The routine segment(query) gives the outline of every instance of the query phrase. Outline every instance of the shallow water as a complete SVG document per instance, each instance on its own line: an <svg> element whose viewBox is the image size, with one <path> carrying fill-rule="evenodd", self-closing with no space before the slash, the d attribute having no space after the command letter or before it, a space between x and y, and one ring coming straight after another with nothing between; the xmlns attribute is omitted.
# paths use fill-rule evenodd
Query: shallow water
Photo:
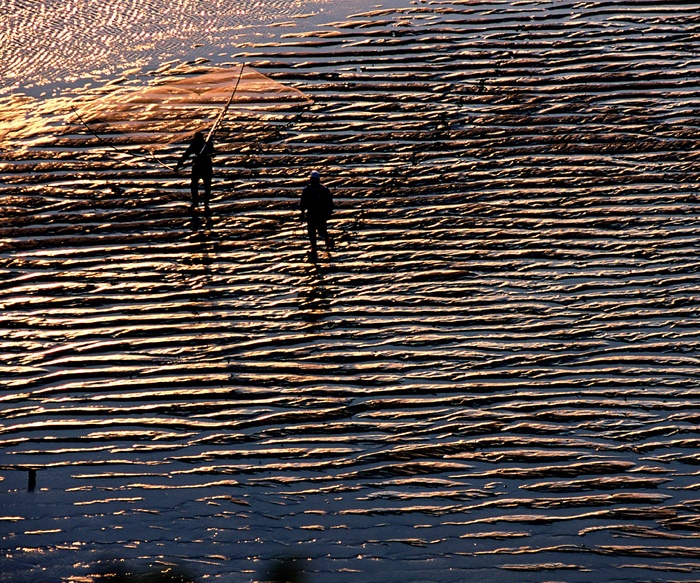
<svg viewBox="0 0 700 583"><path fill-rule="evenodd" d="M96 86L121 75L134 75L160 66L167 61L205 58L212 60L228 59L243 46L253 41L260 42L277 40L282 34L311 28L373 5L365 0L345 0L341 3L328 0L210 0L203 2L188 0L92 0L88 2L76 0L43 0L39 2L23 0L4 0L0 18L0 62L1 96L19 92L34 96L55 94L76 86ZM397 5L397 0L384 0L383 6Z"/></svg>
<svg viewBox="0 0 700 583"><path fill-rule="evenodd" d="M303 556L310 581L695 581L700 569L698 447L698 196L698 20L693 5L660 7L655 3L460 3L444 1L351 17L317 34L301 32L261 48L250 47L237 59L313 98L313 105L273 112L232 111L219 135L212 230L194 228L187 211L188 181L119 142L117 152L78 126L44 113L41 132L14 138L2 164L0 246L3 408L0 516L6 580L89 580L113 556L145 568L181 564L202 580L251 581L275 558ZM332 226L338 249L311 265L296 208L298 193L311 167L320 167L338 202ZM172 165L181 146L158 150L158 160ZM38 469L36 492L26 492L29 467Z"/></svg>

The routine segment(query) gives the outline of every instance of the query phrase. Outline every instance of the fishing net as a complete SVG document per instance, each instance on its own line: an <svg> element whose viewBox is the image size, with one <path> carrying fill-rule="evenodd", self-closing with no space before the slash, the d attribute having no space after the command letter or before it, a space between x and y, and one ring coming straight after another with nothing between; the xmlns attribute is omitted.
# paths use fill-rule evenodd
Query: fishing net
<svg viewBox="0 0 700 583"><path fill-rule="evenodd" d="M277 82L247 66L242 65L237 67L213 67L192 70L186 75L170 75L147 87L118 90L75 108L67 121L71 124L80 124L102 138L146 145L151 148L183 141L190 138L195 131L208 131L228 104L230 114L243 111L276 111L293 108L310 103L309 98L300 91Z"/></svg>
<svg viewBox="0 0 700 583"><path fill-rule="evenodd" d="M196 131L207 132L231 99L226 119L248 115L281 114L286 110L291 112L312 102L303 92L275 81L248 66L241 65L228 67L179 66L161 74L146 87L137 80L127 81L124 86L106 85L99 96L84 96L78 100L67 96L38 100L24 96L0 99L0 152L48 144L80 148L86 139L114 145L137 145L152 151L166 145L188 141Z"/></svg>

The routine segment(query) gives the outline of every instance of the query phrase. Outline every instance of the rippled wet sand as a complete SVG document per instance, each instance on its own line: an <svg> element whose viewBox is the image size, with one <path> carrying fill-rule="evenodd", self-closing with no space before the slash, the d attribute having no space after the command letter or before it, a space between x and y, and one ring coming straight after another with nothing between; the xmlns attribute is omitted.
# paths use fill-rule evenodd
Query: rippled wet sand
<svg viewBox="0 0 700 583"><path fill-rule="evenodd" d="M273 41L284 30L299 31L366 7L367 0L264 0L208 0L204 2L193 0L4 0L0 14L0 96L19 92L36 96L79 85L97 86L122 74L132 75L170 60L195 59L205 54L214 59L226 58L234 47L254 41ZM388 5L402 4L402 0L381 0Z"/></svg>
<svg viewBox="0 0 700 583"><path fill-rule="evenodd" d="M69 97L48 107L35 132L7 134L2 165L0 242L3 408L0 516L5 569L17 580L88 578L112 555L153 567L180 563L201 577L224 581L251 581L274 557L309 557L310 581L696 581L700 570L698 322L698 18L691 4L575 2L465 3L443 1L363 14L324 32L292 35L274 47L252 47L235 59L308 95L315 103L287 111L231 113L219 137L212 232L194 229L187 212L188 178L168 171L113 135L119 153L67 119ZM311 167L321 168L336 197L336 252L310 265L296 207L298 194ZM159 160L172 165L182 147L159 149ZM38 468L36 492L26 493L28 467Z"/></svg>

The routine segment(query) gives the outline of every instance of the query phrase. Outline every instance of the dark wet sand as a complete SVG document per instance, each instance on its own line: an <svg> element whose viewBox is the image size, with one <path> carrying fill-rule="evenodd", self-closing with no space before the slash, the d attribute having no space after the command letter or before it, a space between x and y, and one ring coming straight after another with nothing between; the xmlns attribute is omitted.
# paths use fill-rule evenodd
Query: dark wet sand
<svg viewBox="0 0 700 583"><path fill-rule="evenodd" d="M231 113L219 136L212 232L193 230L188 211L188 179L143 158L114 151L76 125L68 134L62 119L42 118L51 133L24 139L3 152L0 224L2 431L0 519L5 570L18 580L59 580L96 573L94 562L116 554L143 565L181 564L210 581L250 581L273 557L308 556L309 581L696 581L700 570L698 311L698 99L700 22L693 4L586 2L473 4L444 1L358 16L323 33L291 36L278 46L252 47L235 59L312 97L313 105L282 112ZM319 168L336 195L336 252L311 265L295 205L309 169ZM159 149L159 160L173 165L183 146ZM36 492L27 494L27 467L38 467Z"/></svg>

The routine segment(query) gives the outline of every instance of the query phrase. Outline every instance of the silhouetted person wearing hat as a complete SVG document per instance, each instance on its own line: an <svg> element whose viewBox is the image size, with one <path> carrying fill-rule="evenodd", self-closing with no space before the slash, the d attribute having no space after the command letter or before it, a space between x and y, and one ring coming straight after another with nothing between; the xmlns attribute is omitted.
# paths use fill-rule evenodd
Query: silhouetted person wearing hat
<svg viewBox="0 0 700 583"><path fill-rule="evenodd" d="M198 190L199 180L202 180L204 188L204 206L208 211L211 194L211 184L213 172L212 163L212 158L215 153L212 141L205 141L204 135L198 131L195 134L190 144L177 163L178 170L189 157L193 156L193 161L191 175L191 181L192 211L196 210L199 202Z"/></svg>
<svg viewBox="0 0 700 583"><path fill-rule="evenodd" d="M332 196L328 188L321 184L319 172L313 171L310 176L309 182L303 190L300 201L301 217L306 220L307 224L308 234L311 245L311 256L315 261L317 254L317 234L324 238L326 245L329 250L333 250L334 246L327 230L327 222L331 215L334 207Z"/></svg>

